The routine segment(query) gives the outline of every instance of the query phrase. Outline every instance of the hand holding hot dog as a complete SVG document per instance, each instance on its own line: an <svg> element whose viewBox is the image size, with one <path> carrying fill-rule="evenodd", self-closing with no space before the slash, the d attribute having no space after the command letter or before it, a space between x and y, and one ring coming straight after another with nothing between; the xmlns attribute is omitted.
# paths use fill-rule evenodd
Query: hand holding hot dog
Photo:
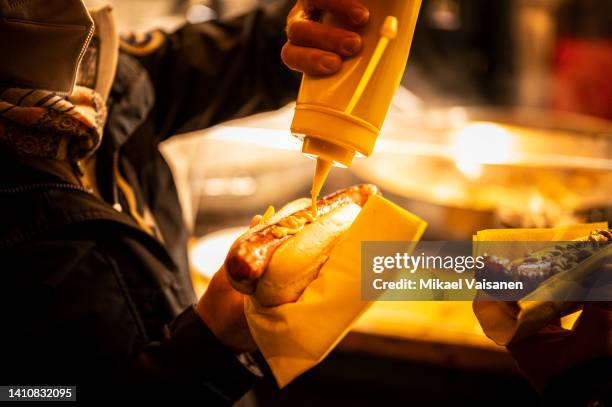
<svg viewBox="0 0 612 407"><path fill-rule="evenodd" d="M244 313L244 295L251 295L263 307L273 307L296 301L309 284L318 276L319 270L326 261L331 250L348 229L369 198L381 193L376 186L366 184L340 190L319 200L317 215L311 214L310 199L294 201L277 212L254 217L251 222L251 228L234 242L222 267L214 276L206 292L199 302L196 309L202 319L221 342L237 353L256 350L256 346L251 336Z"/></svg>
<svg viewBox="0 0 612 407"><path fill-rule="evenodd" d="M233 288L228 280L226 270L223 266L213 277L205 293L200 299L196 307L196 311L216 337L225 345L237 354L245 352L255 351L257 347L251 336L244 314L244 295ZM251 220L251 228L261 222L262 217L258 215Z"/></svg>
<svg viewBox="0 0 612 407"><path fill-rule="evenodd" d="M511 344L507 348L517 363L521 371L534 387L541 393L545 391L547 386L555 379L570 369L581 364L600 358L612 358L612 304L599 302L588 302L584 304L582 313L572 330L565 329L557 324L551 324L532 336Z"/></svg>

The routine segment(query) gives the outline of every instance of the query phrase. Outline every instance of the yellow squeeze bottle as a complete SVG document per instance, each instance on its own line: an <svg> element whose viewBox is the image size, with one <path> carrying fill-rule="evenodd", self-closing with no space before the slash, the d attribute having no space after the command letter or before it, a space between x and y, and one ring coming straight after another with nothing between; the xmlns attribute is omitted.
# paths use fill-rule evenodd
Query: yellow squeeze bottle
<svg viewBox="0 0 612 407"><path fill-rule="evenodd" d="M313 212L316 213L316 200L330 171L332 166L349 167L355 156L367 156L371 154L395 92L403 76L421 3L421 0L362 0L370 12L370 20L361 33L363 41L362 51L355 57L345 60L340 71L331 77L319 77L303 76L291 129L292 133L303 140L302 154L317 160L311 193L313 201ZM324 14L322 23L342 27L341 23L335 20L331 14Z"/></svg>

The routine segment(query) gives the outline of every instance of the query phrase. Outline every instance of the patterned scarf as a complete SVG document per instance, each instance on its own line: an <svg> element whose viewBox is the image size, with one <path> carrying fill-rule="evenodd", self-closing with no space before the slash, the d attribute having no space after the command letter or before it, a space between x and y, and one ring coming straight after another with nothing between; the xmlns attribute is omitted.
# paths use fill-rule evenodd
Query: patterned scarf
<svg viewBox="0 0 612 407"><path fill-rule="evenodd" d="M0 93L0 145L18 155L31 158L57 159L76 162L91 155L98 147L101 141L103 129L106 118L106 106L101 96L91 88L76 85L70 96L62 97L48 91L16 88L8 88Z"/></svg>

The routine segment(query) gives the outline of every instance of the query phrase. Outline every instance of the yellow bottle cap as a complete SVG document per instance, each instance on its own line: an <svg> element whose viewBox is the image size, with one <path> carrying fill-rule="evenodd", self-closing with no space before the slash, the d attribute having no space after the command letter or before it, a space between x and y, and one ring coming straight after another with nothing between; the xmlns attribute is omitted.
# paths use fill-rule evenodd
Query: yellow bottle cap
<svg viewBox="0 0 612 407"><path fill-rule="evenodd" d="M328 161L333 165L344 167L349 167L352 163L354 157L356 153L355 150L350 149L335 143L318 138L306 136L304 139L302 149L302 153L310 158L317 159L319 158L323 160Z"/></svg>

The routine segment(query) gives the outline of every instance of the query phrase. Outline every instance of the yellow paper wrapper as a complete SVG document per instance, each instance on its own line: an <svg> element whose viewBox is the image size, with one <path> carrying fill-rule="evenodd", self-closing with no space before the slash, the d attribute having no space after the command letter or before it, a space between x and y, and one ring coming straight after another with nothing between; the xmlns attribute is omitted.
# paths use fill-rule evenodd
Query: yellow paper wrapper
<svg viewBox="0 0 612 407"><path fill-rule="evenodd" d="M498 344L504 346L533 334L552 322L579 309L581 305L570 302L536 301L530 301L528 296L523 300L516 302L503 302L488 296L480 291L472 307L486 335ZM481 255L483 250L492 248L483 243L479 246L479 242L507 241L517 242L517 244L507 245L503 248L507 251L494 254L512 259L520 257L528 250L529 244L522 246L519 242L552 241L570 241L587 235L595 229L607 229L609 225L605 222L581 224L545 229L505 229L480 231L474 237L474 255ZM561 286L562 281L553 277L544 283L538 289L546 289L546 285L552 287L556 282L555 290L562 290L567 289L569 285ZM584 267L571 271L575 274L585 272Z"/></svg>
<svg viewBox="0 0 612 407"><path fill-rule="evenodd" d="M280 387L284 387L298 376L322 361L337 344L348 332L352 325L371 304L361 300L361 241L418 241L426 228L426 222L380 196L373 196L368 201L341 241L333 249L328 260L322 268L317 279L310 284L297 302L271 308L261 307L249 297L245 301L245 313L253 337L271 369Z"/></svg>

